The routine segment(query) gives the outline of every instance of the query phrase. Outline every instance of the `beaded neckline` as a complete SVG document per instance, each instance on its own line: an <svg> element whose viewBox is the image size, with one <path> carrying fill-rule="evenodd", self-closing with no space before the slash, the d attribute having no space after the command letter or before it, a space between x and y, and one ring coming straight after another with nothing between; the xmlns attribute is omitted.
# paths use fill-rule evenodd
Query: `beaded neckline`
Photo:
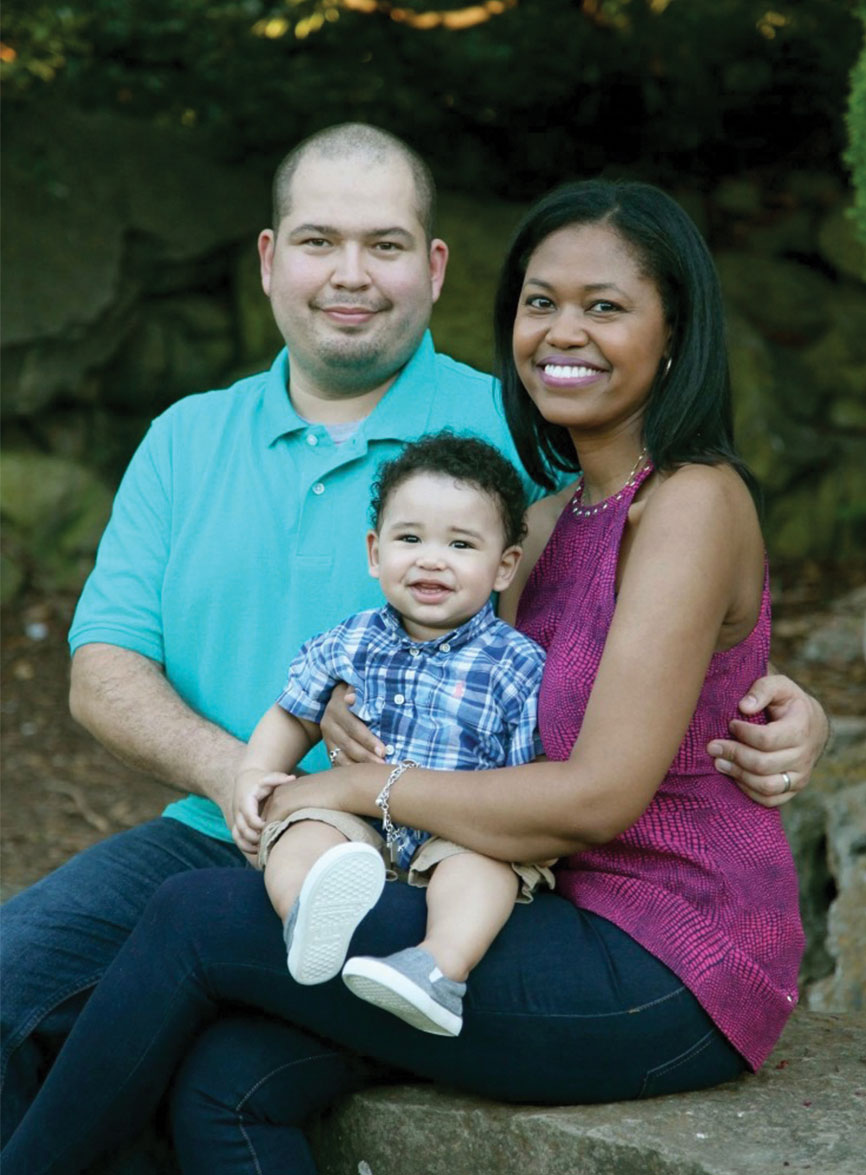
<svg viewBox="0 0 866 1175"><path fill-rule="evenodd" d="M584 487L584 480L582 474L571 502L571 509L574 517L592 517L612 508L632 489L639 483L642 477L647 471L652 469L652 462L645 464L647 453L645 447L640 453L626 481L619 491L600 502L585 507L580 504Z"/></svg>

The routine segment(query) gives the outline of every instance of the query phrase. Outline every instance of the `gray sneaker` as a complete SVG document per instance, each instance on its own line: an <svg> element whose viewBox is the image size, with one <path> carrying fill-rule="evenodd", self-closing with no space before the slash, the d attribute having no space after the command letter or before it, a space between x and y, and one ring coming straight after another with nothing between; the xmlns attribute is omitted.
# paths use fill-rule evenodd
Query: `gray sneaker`
<svg viewBox="0 0 866 1175"><path fill-rule="evenodd" d="M323 983L337 975L344 963L352 935L359 924L380 897L385 881L385 868L380 854L371 846L353 842L330 848L310 869L284 927L289 972L298 983L308 985Z"/></svg>
<svg viewBox="0 0 866 1175"><path fill-rule="evenodd" d="M395 1015L414 1027L429 1033L456 1037L462 1029L462 1002L467 984L447 978L439 969L434 958L418 946L398 952L386 958L354 957L347 961L342 972L343 981L356 996Z"/></svg>

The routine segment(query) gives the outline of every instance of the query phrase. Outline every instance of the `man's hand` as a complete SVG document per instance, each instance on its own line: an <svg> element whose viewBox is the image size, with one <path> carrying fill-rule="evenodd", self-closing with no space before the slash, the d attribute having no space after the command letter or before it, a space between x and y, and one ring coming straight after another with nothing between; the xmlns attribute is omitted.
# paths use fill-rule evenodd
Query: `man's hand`
<svg viewBox="0 0 866 1175"><path fill-rule="evenodd" d="M349 707L357 700L354 690L344 683L339 683L333 690L321 722L321 733L331 761L335 766L344 766L354 763L372 762L381 763L385 761L385 748L381 742L358 717L351 713Z"/></svg>
<svg viewBox="0 0 866 1175"><path fill-rule="evenodd" d="M266 772L250 767L239 774L235 783L233 806L232 836L236 846L250 858L257 854L262 832L266 822L263 816L263 809L277 787L293 781L296 777L279 772Z"/></svg>
<svg viewBox="0 0 866 1175"><path fill-rule="evenodd" d="M718 770L734 779L743 792L762 806L777 807L786 803L807 785L812 771L826 745L829 734L829 722L820 704L789 678L777 674L760 678L738 705L743 714L754 715L766 709L770 720L765 726L734 719L730 725L732 740L713 740L707 748Z"/></svg>

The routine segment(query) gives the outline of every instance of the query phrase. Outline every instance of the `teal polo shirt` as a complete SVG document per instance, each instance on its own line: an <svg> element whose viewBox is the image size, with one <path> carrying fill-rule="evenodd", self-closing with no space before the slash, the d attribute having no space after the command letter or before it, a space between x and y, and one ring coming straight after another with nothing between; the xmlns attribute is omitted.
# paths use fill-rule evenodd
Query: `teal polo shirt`
<svg viewBox="0 0 866 1175"><path fill-rule="evenodd" d="M283 688L288 665L304 641L357 611L381 605L378 583L368 575L365 543L371 482L381 462L398 454L404 442L446 427L484 437L521 468L509 434L494 378L435 352L429 332L407 366L350 440L334 445L325 427L299 418L288 397L289 356L281 351L269 371L242 380L227 389L191 396L179 401L154 421L121 482L93 571L84 588L70 631L70 649L98 641L133 650L161 664L171 685L192 709L244 741ZM169 805L163 813L220 839L231 840L218 806L203 797L190 796ZM320 744L302 762L307 771L325 768L328 761ZM534 500L541 492L524 477Z"/></svg>

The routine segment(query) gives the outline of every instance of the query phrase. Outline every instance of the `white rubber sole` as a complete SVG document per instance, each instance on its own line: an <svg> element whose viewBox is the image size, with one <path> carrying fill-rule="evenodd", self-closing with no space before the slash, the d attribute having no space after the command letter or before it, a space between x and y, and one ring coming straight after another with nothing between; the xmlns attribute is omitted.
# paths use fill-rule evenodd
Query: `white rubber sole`
<svg viewBox="0 0 866 1175"><path fill-rule="evenodd" d="M410 979L380 959L368 957L356 957L349 960L343 968L342 977L348 988L359 998L393 1014L415 1028L428 1033L452 1037L458 1036L462 1028L462 1017L454 1014L434 1000Z"/></svg>
<svg viewBox="0 0 866 1175"><path fill-rule="evenodd" d="M297 917L288 954L288 970L297 983L308 985L323 983L337 975L344 963L352 935L363 918L379 899L385 882L385 869L381 855L367 844L346 843L328 850L311 868L300 891Z"/></svg>

